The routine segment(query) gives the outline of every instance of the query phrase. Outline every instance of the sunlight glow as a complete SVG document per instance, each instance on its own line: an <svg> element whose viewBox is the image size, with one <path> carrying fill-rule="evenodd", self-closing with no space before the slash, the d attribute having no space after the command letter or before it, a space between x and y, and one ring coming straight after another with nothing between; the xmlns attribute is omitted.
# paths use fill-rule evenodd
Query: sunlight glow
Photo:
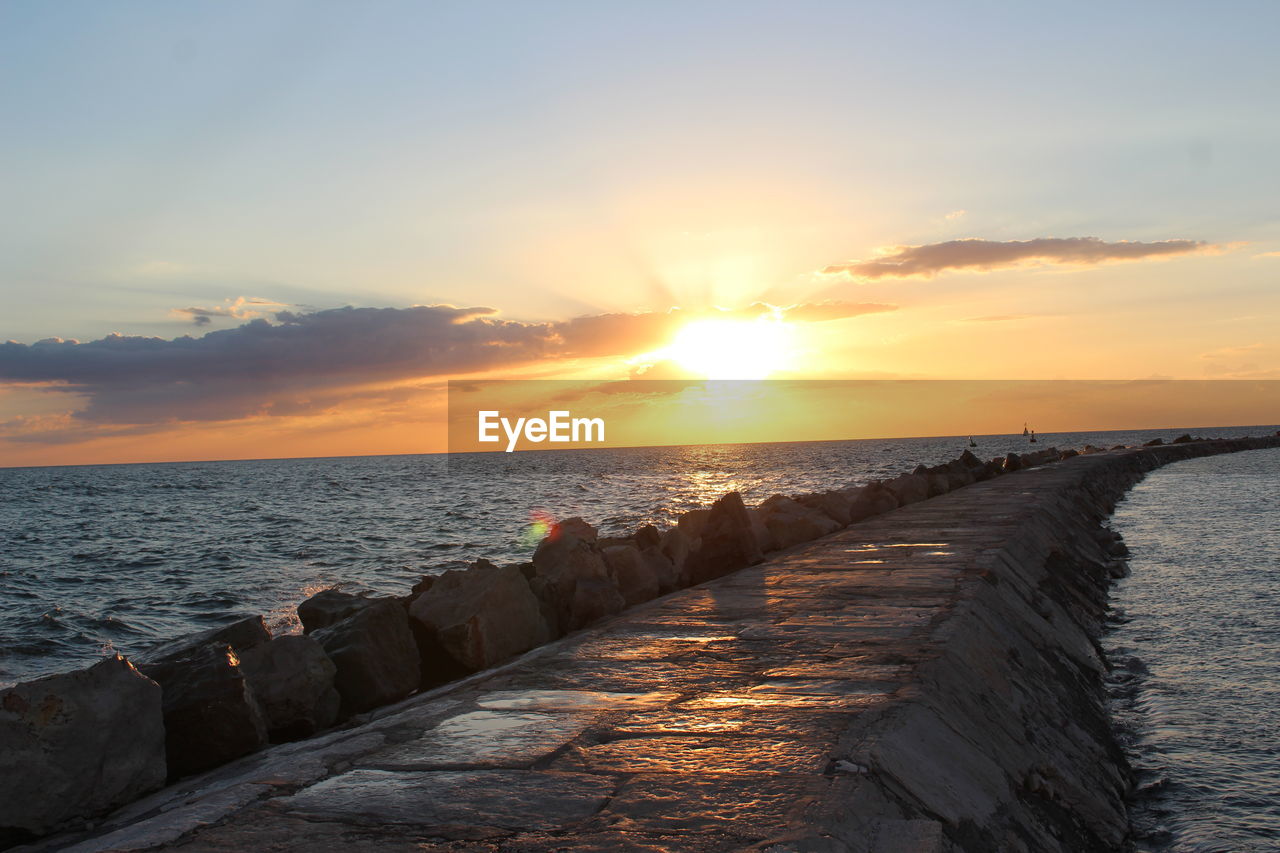
<svg viewBox="0 0 1280 853"><path fill-rule="evenodd" d="M789 366L793 358L793 329L775 316L763 316L753 321L711 319L692 322L682 328L662 355L690 371L711 379L762 379Z"/></svg>

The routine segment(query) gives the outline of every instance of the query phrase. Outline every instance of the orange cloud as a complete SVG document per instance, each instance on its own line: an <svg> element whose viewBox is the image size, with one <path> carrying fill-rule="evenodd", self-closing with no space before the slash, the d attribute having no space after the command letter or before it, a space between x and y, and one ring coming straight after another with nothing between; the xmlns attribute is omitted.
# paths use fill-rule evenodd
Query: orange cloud
<svg viewBox="0 0 1280 853"><path fill-rule="evenodd" d="M872 260L857 260L828 266L821 271L825 274L844 275L854 279L871 280L886 278L930 278L947 270L973 270L986 271L1032 264L1091 266L1110 262L1143 260L1189 254L1220 251L1222 247L1200 241L1180 239L1156 242L1107 242L1095 237L1074 238L1039 238L1023 241L992 241L974 238L914 246L899 246Z"/></svg>

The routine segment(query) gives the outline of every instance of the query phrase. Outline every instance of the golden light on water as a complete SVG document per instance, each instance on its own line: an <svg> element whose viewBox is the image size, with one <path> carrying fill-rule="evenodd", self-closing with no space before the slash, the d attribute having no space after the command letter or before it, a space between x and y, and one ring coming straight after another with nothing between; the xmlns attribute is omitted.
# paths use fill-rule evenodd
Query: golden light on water
<svg viewBox="0 0 1280 853"><path fill-rule="evenodd" d="M710 319L693 321L681 328L670 345L654 355L675 362L681 367L700 376L712 379L763 379L792 365L794 359L795 345L793 328L777 317L766 315L753 320Z"/></svg>

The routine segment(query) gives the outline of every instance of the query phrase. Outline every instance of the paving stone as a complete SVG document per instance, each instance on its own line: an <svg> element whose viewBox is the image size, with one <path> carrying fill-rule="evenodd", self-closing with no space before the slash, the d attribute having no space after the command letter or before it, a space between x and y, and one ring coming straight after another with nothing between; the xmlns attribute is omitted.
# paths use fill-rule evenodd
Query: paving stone
<svg viewBox="0 0 1280 853"><path fill-rule="evenodd" d="M599 811L618 788L614 778L578 773L499 770L404 772L358 769L331 778L276 802L283 811L323 820L349 820L367 824L405 824L438 828L475 826L508 829L547 829L571 827Z"/></svg>

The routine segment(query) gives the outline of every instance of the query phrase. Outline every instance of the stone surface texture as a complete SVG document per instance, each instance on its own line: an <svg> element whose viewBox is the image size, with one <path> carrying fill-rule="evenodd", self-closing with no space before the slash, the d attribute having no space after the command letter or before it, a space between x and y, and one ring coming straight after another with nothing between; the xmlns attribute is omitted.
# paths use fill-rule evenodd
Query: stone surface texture
<svg viewBox="0 0 1280 853"><path fill-rule="evenodd" d="M26 833L46 833L75 816L101 814L162 786L166 778L165 747L160 688L123 659L115 655L83 670L42 678L0 691L0 838L19 838Z"/></svg>
<svg viewBox="0 0 1280 853"><path fill-rule="evenodd" d="M305 741L270 748L127 806L90 832L47 839L39 849L242 851L736 851L1087 851L1124 849L1129 771L1108 727L1098 639L1119 547L1101 528L1123 492L1156 465L1211 453L1280 446L1276 438L1190 443L1094 453L997 476L985 466L970 466L981 482L877 516L701 585L649 602L501 666L349 721L348 727ZM559 582L591 579L575 544L538 566ZM748 521L730 506L690 535L703 542Z"/></svg>

